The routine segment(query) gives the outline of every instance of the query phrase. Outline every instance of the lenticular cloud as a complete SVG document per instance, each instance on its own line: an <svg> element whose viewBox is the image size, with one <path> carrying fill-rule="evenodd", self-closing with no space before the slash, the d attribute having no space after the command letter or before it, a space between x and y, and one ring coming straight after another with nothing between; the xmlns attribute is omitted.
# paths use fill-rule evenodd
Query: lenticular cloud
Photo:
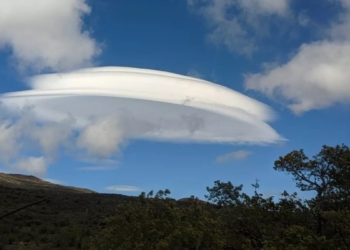
<svg viewBox="0 0 350 250"><path fill-rule="evenodd" d="M118 140L125 138L181 142L228 143L274 143L284 139L266 123L274 119L274 114L268 106L228 88L199 79L166 72L152 70L118 67L102 67L81 70L62 74L50 74L37 76L29 79L31 90L9 93L2 95L1 100L7 107L13 110L30 105L34 106L33 110L38 121L45 122L59 122L70 116L75 118L75 128L82 131L84 137L81 141L82 146L89 141L96 144L96 150L100 150L98 140L104 137L105 141L112 137Z"/></svg>

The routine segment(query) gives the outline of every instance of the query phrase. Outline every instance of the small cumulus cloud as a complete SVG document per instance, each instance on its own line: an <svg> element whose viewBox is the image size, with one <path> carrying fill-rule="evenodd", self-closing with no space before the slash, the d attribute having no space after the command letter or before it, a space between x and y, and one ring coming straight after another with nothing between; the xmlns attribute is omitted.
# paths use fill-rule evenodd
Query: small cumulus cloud
<svg viewBox="0 0 350 250"><path fill-rule="evenodd" d="M30 69L35 71L39 71L47 69L55 71L69 70L92 65L94 57L100 54L101 50L99 45L91 36L88 30L83 29L83 16L90 14L91 9L85 0L35 0L31 1L23 0L12 0L10 1L0 1L0 14L1 18L0 27L0 49L9 48L12 54L12 58L20 70Z"/></svg>
<svg viewBox="0 0 350 250"><path fill-rule="evenodd" d="M247 157L253 153L250 151L240 150L238 151L234 151L230 153L219 156L216 158L215 163L225 163L237 160L242 160L246 158Z"/></svg>
<svg viewBox="0 0 350 250"><path fill-rule="evenodd" d="M139 187L133 186L117 185L115 186L107 186L105 189L109 191L118 192L138 192L142 190Z"/></svg>

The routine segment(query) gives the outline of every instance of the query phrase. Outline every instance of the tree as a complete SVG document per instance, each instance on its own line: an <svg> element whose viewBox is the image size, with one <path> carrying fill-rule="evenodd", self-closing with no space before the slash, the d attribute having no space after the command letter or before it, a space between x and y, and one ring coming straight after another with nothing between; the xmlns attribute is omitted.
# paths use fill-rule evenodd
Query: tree
<svg viewBox="0 0 350 250"><path fill-rule="evenodd" d="M139 202L127 202L117 207L116 214L108 219L108 227L103 230L99 234L86 244L85 249L121 249L125 250L144 249L164 250L173 249L194 249L198 250L205 249L221 250L223 246L219 224L211 215L210 211L206 208L204 204L194 197L189 200L185 206L179 206L175 200L165 197L171 192L168 190L160 190L154 197L152 191L146 196L143 192L139 197Z"/></svg>
<svg viewBox="0 0 350 250"><path fill-rule="evenodd" d="M205 198L209 201L211 201L220 206L234 205L238 205L241 204L242 200L242 196L240 192L242 191L243 185L240 185L236 187L230 182L225 183L218 180L214 182L215 186L211 188L207 187L206 189L209 193L209 195L205 195Z"/></svg>
<svg viewBox="0 0 350 250"><path fill-rule="evenodd" d="M316 191L316 198L320 198L333 193L341 193L344 195L349 196L350 192L350 169L349 165L350 161L350 151L348 147L343 144L341 146L337 145L336 147L323 146L321 151L311 159L307 157L302 149L298 151L295 150L283 157L279 157L279 160L275 161L274 168L275 170L285 172L293 175L297 187L304 191Z"/></svg>
<svg viewBox="0 0 350 250"><path fill-rule="evenodd" d="M295 150L283 157L280 157L275 163L274 169L280 171L292 174L297 187L301 189L301 191L316 191L316 197L308 201L309 206L317 218L317 233L322 236L324 227L327 226L327 219L322 212L327 211L340 211L350 205L350 169L349 165L350 159L350 151L348 147L343 144L333 147L327 146L323 146L320 152L311 159L306 156L303 150L296 151Z"/></svg>

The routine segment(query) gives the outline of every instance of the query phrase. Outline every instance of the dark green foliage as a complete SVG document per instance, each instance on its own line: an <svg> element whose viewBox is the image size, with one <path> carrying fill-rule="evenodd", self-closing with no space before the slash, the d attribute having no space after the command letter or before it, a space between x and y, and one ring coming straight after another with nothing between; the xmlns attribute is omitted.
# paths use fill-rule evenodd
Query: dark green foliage
<svg viewBox="0 0 350 250"><path fill-rule="evenodd" d="M251 197L243 192L243 185L236 186L229 182L215 181L213 187L207 187L207 202L192 197L177 201L168 197L170 190L160 190L155 195L152 191L147 194L143 192L137 198L118 195L92 194L83 194L34 190L13 189L0 187L0 215L37 200L52 196L52 199L32 206L6 217L0 221L0 249L75 249L166 250L170 249L223 250L259 249L268 250L333 250L350 249L350 149L344 145L333 147L324 146L318 155L310 159L304 154L303 150L293 151L275 162L275 169L292 175L297 186L302 191L315 191L315 197L308 200L300 200L296 193L283 192L277 201L271 197L267 198L260 194L258 180L253 185L255 192Z"/></svg>
<svg viewBox="0 0 350 250"><path fill-rule="evenodd" d="M83 239L89 237L91 233L103 227L105 217L114 214L117 206L126 200L134 200L137 198L120 195L89 193L91 194L76 193L48 190L29 189L27 190L0 186L0 215L6 214L10 211L42 199L46 197L53 197L52 199L32 206L3 218L0 222L0 249L18 249L21 242L24 244L23 249L67 249L69 246L76 250ZM8 248L13 245L16 248Z"/></svg>
<svg viewBox="0 0 350 250"><path fill-rule="evenodd" d="M241 204L241 198L242 198L240 193L243 187L243 185L238 186L234 187L231 182L223 183L219 180L214 182L215 186L212 188L206 187L208 193L209 191L209 195L205 195L205 198L219 205L219 206L232 205L237 205Z"/></svg>

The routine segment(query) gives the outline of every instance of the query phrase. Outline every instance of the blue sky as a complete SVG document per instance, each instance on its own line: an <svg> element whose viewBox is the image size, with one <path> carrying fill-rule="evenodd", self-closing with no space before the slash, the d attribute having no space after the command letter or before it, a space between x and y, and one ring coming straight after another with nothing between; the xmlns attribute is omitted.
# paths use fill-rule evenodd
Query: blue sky
<svg viewBox="0 0 350 250"><path fill-rule="evenodd" d="M6 7L16 15L6 16L0 27L0 93L28 90L24 77L37 74L56 72L94 66L112 66L142 68L164 71L201 78L233 89L270 106L278 113L278 118L268 124L289 141L268 145L251 145L160 142L143 140L130 140L109 160L76 159L74 155L66 154L47 165L45 174L39 177L58 181L66 185L90 188L99 192L112 192L138 196L139 192L169 188L174 199L193 195L203 198L206 186L213 186L215 180L230 181L235 185L243 184L247 193L252 193L251 184L259 178L261 193L276 195L278 191L296 191L291 177L273 170L273 161L295 149L304 149L309 156L318 153L322 145L350 144L349 126L350 76L348 70L350 63L347 55L350 51L350 36L345 33L350 27L350 2L346 0L325 1L280 0L255 2L258 0L220 0L216 1L186 0L119 1L105 0L101 1L65 0L60 6L53 8L48 1L42 16L35 15L34 6L46 5L38 0L37 5L29 6L23 0L18 0L16 7L14 3L0 4L0 10ZM62 45L45 38L54 36L50 32L37 27L44 22L52 29L67 28L63 26L56 27L58 21L78 28L61 33L68 34ZM6 172L31 173L28 168L3 164L2 170ZM72 10L64 14L53 15L55 19L51 20L45 13L58 12L59 8ZM40 41L57 52L43 55L43 47L37 47ZM83 15L74 4L81 4L92 11ZM232 153L226 162L215 163L216 158ZM72 44L71 51L59 53L64 44ZM27 26L19 29L16 20L25 20ZM30 44L31 37L36 37L36 43ZM236 152L250 152L240 156ZM22 42L16 42L18 37L23 37ZM78 50L85 45L87 50Z"/></svg>

